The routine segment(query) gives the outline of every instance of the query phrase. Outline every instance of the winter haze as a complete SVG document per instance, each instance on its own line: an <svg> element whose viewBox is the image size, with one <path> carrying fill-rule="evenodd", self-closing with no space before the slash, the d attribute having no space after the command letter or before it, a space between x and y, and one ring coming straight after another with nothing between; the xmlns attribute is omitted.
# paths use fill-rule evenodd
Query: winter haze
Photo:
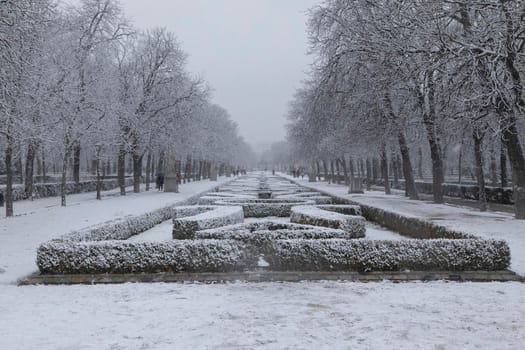
<svg viewBox="0 0 525 350"><path fill-rule="evenodd" d="M285 135L284 125L288 102L305 75L310 60L306 53L308 49L306 29L307 10L320 1L312 0L225 0L221 1L207 0L157 0L153 1L135 0L121 1L126 13L140 30L159 26L163 26L174 32L181 43L182 47L189 55L188 63L190 70L203 76L213 89L214 101L228 110L233 118L239 125L241 133L249 143L259 146L283 139Z"/></svg>

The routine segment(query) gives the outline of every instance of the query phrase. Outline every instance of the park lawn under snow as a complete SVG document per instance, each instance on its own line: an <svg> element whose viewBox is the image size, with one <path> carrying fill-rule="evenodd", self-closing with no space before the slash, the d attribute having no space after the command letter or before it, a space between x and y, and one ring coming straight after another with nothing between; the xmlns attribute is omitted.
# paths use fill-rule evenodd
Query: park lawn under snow
<svg viewBox="0 0 525 350"><path fill-rule="evenodd" d="M324 182L308 183L307 179L299 179L298 182L306 186L338 196L349 199L360 204L368 205L407 216L431 221L438 225L484 238L504 239L509 244L511 251L511 270L521 275L525 275L525 220L515 220L512 214L500 212L481 212L474 209L446 204L436 204L426 201L415 201L396 194L388 195L378 191L368 191L364 194L348 194L348 187L336 184L328 184Z"/></svg>
<svg viewBox="0 0 525 350"><path fill-rule="evenodd" d="M421 283L363 283L341 282L191 284L133 284L82 286L36 286L16 287L14 281L35 270L35 250L40 243L71 231L127 215L136 215L153 210L211 188L216 184L204 181L181 186L180 194L150 192L125 196L107 196L101 201L95 201L93 193L68 196L69 206L61 209L58 197L15 203L16 218L0 218L0 267L7 271L0 274L0 349L206 349L452 349L521 349L525 343L525 285L520 283L467 283L443 282ZM153 229L171 233L171 219ZM380 201L381 197L372 192L370 199Z"/></svg>

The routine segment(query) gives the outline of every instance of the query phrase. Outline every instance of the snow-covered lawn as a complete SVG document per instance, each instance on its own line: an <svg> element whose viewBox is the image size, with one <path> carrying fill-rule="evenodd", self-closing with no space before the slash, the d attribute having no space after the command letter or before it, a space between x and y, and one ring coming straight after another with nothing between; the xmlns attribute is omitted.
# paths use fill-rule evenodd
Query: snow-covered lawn
<svg viewBox="0 0 525 350"><path fill-rule="evenodd" d="M340 282L193 284L133 284L82 286L37 286L17 287L13 282L36 269L35 250L40 243L71 231L124 216L141 214L187 198L196 193L211 189L216 183L205 181L181 186L180 194L161 193L154 191L124 196L107 196L101 201L95 201L93 193L68 196L69 206L61 209L58 198L51 198L15 203L16 218L0 218L0 267L6 271L0 274L0 350L25 349L251 349L522 349L525 342L525 285L520 283L468 283L442 282L420 283L362 283ZM452 224L471 233L471 214L479 221L478 228L483 228L483 220L505 239L514 236L519 243L519 225L523 231L524 224L499 213L480 214L459 208L444 206L430 211L434 215L442 214ZM403 198L388 197L384 202L379 192L360 196L359 201L376 201L379 205L425 217L424 202L407 202L417 209L409 210ZM163 239L164 229L171 235L171 220L154 228L150 235L139 239ZM378 238L391 233L374 228L367 227L368 235ZM343 195L346 190L343 186L328 186L329 190ZM518 246L510 241L514 259L521 257L514 251Z"/></svg>
<svg viewBox="0 0 525 350"><path fill-rule="evenodd" d="M436 282L430 283L370 283L307 282L303 283L240 283L207 285L199 284L137 284L82 286L38 286L26 287L4 286L0 289L0 348L9 350L46 349L167 349L447 349L522 349L525 342L525 287L518 283L489 283L485 284Z"/></svg>

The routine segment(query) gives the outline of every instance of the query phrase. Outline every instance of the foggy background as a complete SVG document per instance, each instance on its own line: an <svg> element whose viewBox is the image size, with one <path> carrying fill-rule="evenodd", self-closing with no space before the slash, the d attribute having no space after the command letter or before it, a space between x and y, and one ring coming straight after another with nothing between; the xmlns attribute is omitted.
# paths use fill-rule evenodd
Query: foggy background
<svg viewBox="0 0 525 350"><path fill-rule="evenodd" d="M121 2L127 15L139 29L146 29L158 26L166 27L175 33L184 51L189 54L188 67L193 73L201 75L213 87L213 101L227 109L239 126L241 134L258 152L270 143L284 139L287 107L296 88L300 86L309 65L306 25L308 9L321 1L317 0L159 0L127 0Z"/></svg>

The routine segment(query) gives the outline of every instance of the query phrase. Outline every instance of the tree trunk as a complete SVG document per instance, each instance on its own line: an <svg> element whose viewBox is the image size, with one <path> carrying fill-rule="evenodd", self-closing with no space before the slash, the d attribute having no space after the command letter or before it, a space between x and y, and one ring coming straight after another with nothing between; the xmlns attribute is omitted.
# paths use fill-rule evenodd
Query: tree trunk
<svg viewBox="0 0 525 350"><path fill-rule="evenodd" d="M336 158L335 160L336 172L337 173L336 176L336 183L339 184L340 182L341 175L340 174L340 166L339 159Z"/></svg>
<svg viewBox="0 0 525 350"><path fill-rule="evenodd" d="M80 141L77 140L73 142L73 181L78 185L80 181L80 158L81 150Z"/></svg>
<svg viewBox="0 0 525 350"><path fill-rule="evenodd" d="M515 216L518 219L525 219L525 159L518 136L518 132L516 124L517 122L515 116L509 123L505 129L503 134L505 141L509 160L511 164L515 206L514 204Z"/></svg>
<svg viewBox="0 0 525 350"><path fill-rule="evenodd" d="M332 159L330 162L331 174L329 183L335 183L334 181L335 177L334 168L334 162Z"/></svg>
<svg viewBox="0 0 525 350"><path fill-rule="evenodd" d="M422 95L419 96L420 104L424 111L423 116L423 120L427 133L427 138L429 143L432 162L433 192L433 198L435 203L443 203L443 190L442 185L444 181L444 172L442 151L439 138L436 113L434 71L427 71L428 104L428 108L425 112L425 101Z"/></svg>
<svg viewBox="0 0 525 350"><path fill-rule="evenodd" d="M396 153L393 153L391 159L392 157L392 171L394 178L393 180L394 186L395 189L399 184L399 178L398 173L399 169L398 168L399 166L397 158L395 154Z"/></svg>
<svg viewBox="0 0 525 350"><path fill-rule="evenodd" d="M506 150L505 147L503 140L502 139L500 146L500 175L501 187L503 188L508 186L507 164Z"/></svg>
<svg viewBox="0 0 525 350"><path fill-rule="evenodd" d="M490 166L491 182L491 186L496 187L498 184L498 180L497 165L495 151L493 146L492 145L490 152Z"/></svg>
<svg viewBox="0 0 525 350"><path fill-rule="evenodd" d="M100 148L99 150L97 146L96 155L96 160L95 164L96 172L96 198L97 200L101 200L101 195L102 181L100 169Z"/></svg>
<svg viewBox="0 0 525 350"><path fill-rule="evenodd" d="M423 179L423 156L421 147L419 147L418 150L418 177L421 179Z"/></svg>
<svg viewBox="0 0 525 350"><path fill-rule="evenodd" d="M126 184L125 174L126 158L126 152L124 148L120 147L118 155L117 168L117 172L118 180L120 191L120 195L122 196L126 195L126 188L125 190Z"/></svg>
<svg viewBox="0 0 525 350"><path fill-rule="evenodd" d="M11 217L14 215L13 206L13 199L14 201L13 194L13 139L10 132L8 126L7 139L7 143L5 153L6 178L6 191L4 200L5 200L6 213L6 217Z"/></svg>
<svg viewBox="0 0 525 350"><path fill-rule="evenodd" d="M343 169L344 178L344 182L346 186L349 186L350 183L349 178L347 166L345 157L343 156L342 158L341 165Z"/></svg>
<svg viewBox="0 0 525 350"><path fill-rule="evenodd" d="M380 161L381 163L382 177L384 182L385 194L390 195L391 193L389 178L388 173L389 175L388 166L388 161L386 149L386 145L383 143L381 146L381 157Z"/></svg>
<svg viewBox="0 0 525 350"><path fill-rule="evenodd" d="M137 151L134 151L132 155L133 165L133 189L134 193L140 193L142 162L143 156L137 153Z"/></svg>
<svg viewBox="0 0 525 350"><path fill-rule="evenodd" d="M475 130L473 133L474 147L475 163L476 175L478 187L478 192L480 208L481 211L486 211L487 209L486 197L485 188L485 181L483 169L482 143L483 137L484 136Z"/></svg>
<svg viewBox="0 0 525 350"><path fill-rule="evenodd" d="M311 160L310 162L308 174L308 182L316 182L316 176L317 178L316 171L316 164L315 160Z"/></svg>
<svg viewBox="0 0 525 350"><path fill-rule="evenodd" d="M45 182L46 182L47 173L46 164L45 152L46 151L42 150L42 181Z"/></svg>
<svg viewBox="0 0 525 350"><path fill-rule="evenodd" d="M34 171L35 155L36 157L37 148L33 141L29 141L26 158L25 177L25 195L29 198L33 199L33 185L34 181L33 179Z"/></svg>
<svg viewBox="0 0 525 350"><path fill-rule="evenodd" d="M151 182L150 175L150 170L152 161L152 157L151 152L148 152L147 156L146 165L146 189L144 190L149 191L150 189L150 180Z"/></svg>
<svg viewBox="0 0 525 350"><path fill-rule="evenodd" d="M398 141L400 149L403 170L405 181L405 194L411 199L417 200L419 198L415 183L410 157L409 150L404 133L401 130L398 134Z"/></svg>
<svg viewBox="0 0 525 350"><path fill-rule="evenodd" d="M67 176L67 170L69 165L68 163L70 156L70 151L71 147L69 141L69 136L66 135L64 144L64 148L63 163L62 167L61 186L61 206L65 207L66 205L66 196Z"/></svg>
<svg viewBox="0 0 525 350"><path fill-rule="evenodd" d="M371 163L368 157L366 160L366 174L367 184L366 188L369 192L371 189L371 185L372 177L371 179L372 173Z"/></svg>
<svg viewBox="0 0 525 350"><path fill-rule="evenodd" d="M327 163L325 159L322 160L323 167L324 181L328 181L329 182L328 172L328 168Z"/></svg>

